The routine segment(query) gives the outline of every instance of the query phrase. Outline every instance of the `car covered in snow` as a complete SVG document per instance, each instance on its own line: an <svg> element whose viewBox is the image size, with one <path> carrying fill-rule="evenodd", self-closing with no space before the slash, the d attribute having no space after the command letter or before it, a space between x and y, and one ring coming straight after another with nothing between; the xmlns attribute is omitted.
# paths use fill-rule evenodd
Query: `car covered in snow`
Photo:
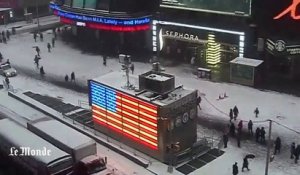
<svg viewBox="0 0 300 175"><path fill-rule="evenodd" d="M0 67L0 74L4 76L10 77L18 75L17 74L17 72L15 68L11 67L11 65L9 64L1 64Z"/></svg>

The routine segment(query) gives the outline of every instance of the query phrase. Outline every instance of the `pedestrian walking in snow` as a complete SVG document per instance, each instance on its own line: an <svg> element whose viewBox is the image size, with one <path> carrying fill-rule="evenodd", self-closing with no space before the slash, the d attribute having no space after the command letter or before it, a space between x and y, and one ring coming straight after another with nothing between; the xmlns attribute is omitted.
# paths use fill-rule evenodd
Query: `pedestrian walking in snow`
<svg viewBox="0 0 300 175"><path fill-rule="evenodd" d="M255 132L256 142L260 142L261 138L261 129L258 127L257 127Z"/></svg>
<svg viewBox="0 0 300 175"><path fill-rule="evenodd" d="M294 156L296 148L295 142L294 141L291 145L290 150L290 154L291 154L290 158L293 159L294 159Z"/></svg>
<svg viewBox="0 0 300 175"><path fill-rule="evenodd" d="M55 46L55 38L52 38L52 42L51 40L52 44L53 49Z"/></svg>
<svg viewBox="0 0 300 175"><path fill-rule="evenodd" d="M37 36L37 33L35 33L34 32L33 37L36 43Z"/></svg>
<svg viewBox="0 0 300 175"><path fill-rule="evenodd" d="M238 116L239 112L239 111L237 107L238 106L234 106L233 111L234 116L234 120L236 120Z"/></svg>
<svg viewBox="0 0 300 175"><path fill-rule="evenodd" d="M7 86L8 90L9 89L10 83L10 81L8 77L6 75L5 80L5 82Z"/></svg>
<svg viewBox="0 0 300 175"><path fill-rule="evenodd" d="M0 53L0 62L2 62L3 58L3 56L1 52Z"/></svg>
<svg viewBox="0 0 300 175"><path fill-rule="evenodd" d="M247 158L245 157L243 160L242 173L244 170L244 168L247 168L248 172L250 170L249 167L249 163Z"/></svg>
<svg viewBox="0 0 300 175"><path fill-rule="evenodd" d="M294 153L295 157L295 163L297 164L299 159L300 151L300 145L298 144L295 150L295 155Z"/></svg>
<svg viewBox="0 0 300 175"><path fill-rule="evenodd" d="M40 33L40 41L43 42L43 33Z"/></svg>
<svg viewBox="0 0 300 175"><path fill-rule="evenodd" d="M103 56L103 65L106 66L106 58L107 60L106 56Z"/></svg>
<svg viewBox="0 0 300 175"><path fill-rule="evenodd" d="M40 56L40 49L37 45L36 47L36 51L38 56Z"/></svg>
<svg viewBox="0 0 300 175"><path fill-rule="evenodd" d="M230 121L230 123L233 119L233 109L231 108L229 113Z"/></svg>
<svg viewBox="0 0 300 175"><path fill-rule="evenodd" d="M134 64L132 63L130 67L130 68L132 72L133 75L134 71Z"/></svg>
<svg viewBox="0 0 300 175"><path fill-rule="evenodd" d="M39 63L40 57L37 55L35 55L34 62L35 63L37 68L39 68Z"/></svg>
<svg viewBox="0 0 300 175"><path fill-rule="evenodd" d="M6 30L6 36L9 41L10 39L10 34L9 30Z"/></svg>
<svg viewBox="0 0 300 175"><path fill-rule="evenodd" d="M231 122L230 127L230 133L232 137L235 137L235 127L234 123Z"/></svg>
<svg viewBox="0 0 300 175"><path fill-rule="evenodd" d="M262 127L261 130L261 143L263 143L264 145L265 141L265 135L266 133L264 127Z"/></svg>
<svg viewBox="0 0 300 175"><path fill-rule="evenodd" d="M68 82L69 78L67 74L66 74L65 78L65 82Z"/></svg>
<svg viewBox="0 0 300 175"><path fill-rule="evenodd" d="M202 99L200 95L197 97L197 105L201 111L201 106L200 106Z"/></svg>
<svg viewBox="0 0 300 175"><path fill-rule="evenodd" d="M228 139L228 135L226 134L223 135L223 140L224 148L227 148Z"/></svg>
<svg viewBox="0 0 300 175"><path fill-rule="evenodd" d="M249 120L248 125L248 132L252 137L253 135L253 124L252 120Z"/></svg>
<svg viewBox="0 0 300 175"><path fill-rule="evenodd" d="M238 134L241 134L242 132L243 125L243 121L241 119L240 122L238 124Z"/></svg>
<svg viewBox="0 0 300 175"><path fill-rule="evenodd" d="M235 164L233 166L233 175L238 175L238 169L237 162L235 162Z"/></svg>
<svg viewBox="0 0 300 175"><path fill-rule="evenodd" d="M40 75L43 77L45 74L45 70L44 72L43 65L40 69Z"/></svg>
<svg viewBox="0 0 300 175"><path fill-rule="evenodd" d="M75 73L73 71L71 74L71 82L73 82L74 81L75 83Z"/></svg>
<svg viewBox="0 0 300 175"><path fill-rule="evenodd" d="M258 107L256 107L255 111L254 109L255 116L257 119L259 112Z"/></svg>
<svg viewBox="0 0 300 175"><path fill-rule="evenodd" d="M281 147L281 139L278 137L277 137L275 142L275 146L274 155L278 154L277 153L277 152L280 153Z"/></svg>
<svg viewBox="0 0 300 175"><path fill-rule="evenodd" d="M3 43L6 44L7 44L7 41L5 36L3 36Z"/></svg>
<svg viewBox="0 0 300 175"><path fill-rule="evenodd" d="M49 43L47 43L48 52L51 52L51 44Z"/></svg>

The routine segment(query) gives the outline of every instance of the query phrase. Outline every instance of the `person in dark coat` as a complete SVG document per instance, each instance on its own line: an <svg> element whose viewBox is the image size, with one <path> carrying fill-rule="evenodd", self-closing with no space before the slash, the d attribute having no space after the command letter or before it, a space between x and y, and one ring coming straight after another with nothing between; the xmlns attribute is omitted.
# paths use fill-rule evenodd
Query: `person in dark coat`
<svg viewBox="0 0 300 175"><path fill-rule="evenodd" d="M277 137L275 142L275 146L274 155L278 154L277 153L277 152L280 153L281 147L281 139L278 137Z"/></svg>
<svg viewBox="0 0 300 175"><path fill-rule="evenodd" d="M243 125L243 121L241 119L240 122L238 124L238 133L241 134L242 132Z"/></svg>
<svg viewBox="0 0 300 175"><path fill-rule="evenodd" d="M39 67L39 63L40 57L37 56L39 55L35 55L34 61L37 67L38 69Z"/></svg>
<svg viewBox="0 0 300 175"><path fill-rule="evenodd" d="M55 45L55 38L52 38L51 43L52 41L52 46L54 49Z"/></svg>
<svg viewBox="0 0 300 175"><path fill-rule="evenodd" d="M230 123L232 121L233 117L233 109L230 109L229 115L230 119Z"/></svg>
<svg viewBox="0 0 300 175"><path fill-rule="evenodd" d="M266 133L264 127L262 127L261 130L261 143L265 143L265 135Z"/></svg>
<svg viewBox="0 0 300 175"><path fill-rule="evenodd" d="M132 72L133 75L134 71L134 64L132 63L130 67L130 68Z"/></svg>
<svg viewBox="0 0 300 175"><path fill-rule="evenodd" d="M233 136L234 138L235 134L235 127L234 123L231 122L230 127L230 132L231 136Z"/></svg>
<svg viewBox="0 0 300 175"><path fill-rule="evenodd" d="M3 58L3 56L0 51L0 62L2 62Z"/></svg>
<svg viewBox="0 0 300 175"><path fill-rule="evenodd" d="M236 136L237 140L237 145L240 149L241 145L241 133L237 133L237 138Z"/></svg>
<svg viewBox="0 0 300 175"><path fill-rule="evenodd" d="M244 170L244 168L247 168L248 172L250 169L248 168L249 164L248 159L245 157L243 160L242 173Z"/></svg>
<svg viewBox="0 0 300 175"><path fill-rule="evenodd" d="M75 83L75 73L73 71L71 74L71 82L74 81Z"/></svg>
<svg viewBox="0 0 300 175"><path fill-rule="evenodd" d="M256 142L260 142L261 138L261 131L259 127L258 126L255 132Z"/></svg>
<svg viewBox="0 0 300 175"><path fill-rule="evenodd" d="M224 134L223 137L224 148L227 148L228 139L228 135L226 134Z"/></svg>
<svg viewBox="0 0 300 175"><path fill-rule="evenodd" d="M106 58L107 60L106 56L103 56L103 65L106 66Z"/></svg>
<svg viewBox="0 0 300 175"><path fill-rule="evenodd" d="M255 111L254 109L255 116L257 119L259 112L258 107L256 107Z"/></svg>
<svg viewBox="0 0 300 175"><path fill-rule="evenodd" d="M6 36L9 41L10 39L10 34L9 30L6 30Z"/></svg>
<svg viewBox="0 0 300 175"><path fill-rule="evenodd" d="M47 43L48 52L51 52L51 44L49 43Z"/></svg>
<svg viewBox="0 0 300 175"><path fill-rule="evenodd" d="M3 36L3 43L6 44L7 44L7 41L5 36Z"/></svg>
<svg viewBox="0 0 300 175"><path fill-rule="evenodd" d="M238 169L237 162L235 162L235 164L233 166L233 175L238 175Z"/></svg>
<svg viewBox="0 0 300 175"><path fill-rule="evenodd" d="M43 41L43 33L40 33L40 41Z"/></svg>
<svg viewBox="0 0 300 175"><path fill-rule="evenodd" d="M200 95L197 97L197 105L201 111L201 106L200 106L202 99Z"/></svg>
<svg viewBox="0 0 300 175"><path fill-rule="evenodd" d="M253 123L251 119L248 123L248 131L251 136L253 136Z"/></svg>
<svg viewBox="0 0 300 175"><path fill-rule="evenodd" d="M9 89L10 81L8 77L6 75L5 80L5 82L7 86L8 90Z"/></svg>
<svg viewBox="0 0 300 175"><path fill-rule="evenodd" d="M36 46L36 51L38 56L40 56L40 50L38 46Z"/></svg>
<svg viewBox="0 0 300 175"><path fill-rule="evenodd" d="M40 69L40 75L43 76L45 75L45 70L44 72L43 65Z"/></svg>
<svg viewBox="0 0 300 175"><path fill-rule="evenodd" d="M67 83L69 79L69 78L67 74L66 73L65 80Z"/></svg>
<svg viewBox="0 0 300 175"><path fill-rule="evenodd" d="M33 37L36 43L37 36L37 33L35 33L34 32Z"/></svg>
<svg viewBox="0 0 300 175"><path fill-rule="evenodd" d="M238 116L239 112L239 111L237 107L238 106L234 106L233 111L234 116L234 120L236 120Z"/></svg>
<svg viewBox="0 0 300 175"><path fill-rule="evenodd" d="M294 141L291 145L290 150L290 154L291 154L290 158L293 159L294 159L295 150L296 150L295 142Z"/></svg>
<svg viewBox="0 0 300 175"><path fill-rule="evenodd" d="M295 155L295 163L297 164L299 159L300 151L300 145L296 145L298 146L296 147L294 155Z"/></svg>

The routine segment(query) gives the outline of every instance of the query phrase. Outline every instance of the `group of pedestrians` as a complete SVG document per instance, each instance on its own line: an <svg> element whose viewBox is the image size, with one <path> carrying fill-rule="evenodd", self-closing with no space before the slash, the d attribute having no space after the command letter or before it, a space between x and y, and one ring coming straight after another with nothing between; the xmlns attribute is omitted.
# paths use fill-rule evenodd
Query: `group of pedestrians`
<svg viewBox="0 0 300 175"><path fill-rule="evenodd" d="M75 74L73 71L70 76L71 78L71 82L74 82L75 84ZM68 82L69 81L69 77L67 73L65 76L65 82Z"/></svg>
<svg viewBox="0 0 300 175"><path fill-rule="evenodd" d="M4 31L0 32L0 43L8 44L7 43L7 41L10 40L10 35L11 35L9 30Z"/></svg>

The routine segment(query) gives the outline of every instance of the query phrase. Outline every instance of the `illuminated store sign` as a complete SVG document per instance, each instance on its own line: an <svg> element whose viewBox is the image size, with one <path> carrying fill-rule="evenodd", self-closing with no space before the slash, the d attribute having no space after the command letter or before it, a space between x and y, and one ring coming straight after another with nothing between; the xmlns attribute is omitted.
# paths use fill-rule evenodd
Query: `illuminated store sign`
<svg viewBox="0 0 300 175"><path fill-rule="evenodd" d="M287 45L283 40L279 40L275 41L275 42L269 39L267 39L266 45L266 49L272 53L272 54L281 55L296 55L300 54L300 45Z"/></svg>
<svg viewBox="0 0 300 175"><path fill-rule="evenodd" d="M143 145L154 150L158 150L158 146L157 115L157 106L143 101L136 98L132 96L128 95L116 90L95 82L90 81L90 96L93 114L93 121L97 124L103 127L108 128L115 132L119 133L135 142Z"/></svg>
<svg viewBox="0 0 300 175"><path fill-rule="evenodd" d="M172 31L166 31L165 34L167 36L175 38L183 39L187 40L191 40L196 41L194 40L199 40L198 36L196 35L189 34L185 33L183 33Z"/></svg>
<svg viewBox="0 0 300 175"><path fill-rule="evenodd" d="M83 22L79 24L81 24L85 23L87 27L89 26L93 26L93 28L101 29L109 28L111 28L107 26L114 26L121 28L126 27L133 27L131 31L145 30L149 29L150 22L151 22L150 18L146 17L141 18L127 19L107 18L96 16L92 16L80 14L69 12L64 11L58 6L54 4L50 4L50 8L54 10L54 14L61 17L62 18L72 20L79 22ZM121 30L113 30L116 31L123 31ZM103 24L104 25L108 27L103 27ZM96 26L98 25L102 26L102 27ZM147 24L149 27L145 27ZM123 30L126 31L130 31L128 30Z"/></svg>
<svg viewBox="0 0 300 175"><path fill-rule="evenodd" d="M297 9L297 8L300 4L300 0L293 0L292 4L281 12L281 13L274 17L273 19L279 19L281 18L289 13L290 13L291 18L297 20L299 20L300 19L300 15L296 15Z"/></svg>

